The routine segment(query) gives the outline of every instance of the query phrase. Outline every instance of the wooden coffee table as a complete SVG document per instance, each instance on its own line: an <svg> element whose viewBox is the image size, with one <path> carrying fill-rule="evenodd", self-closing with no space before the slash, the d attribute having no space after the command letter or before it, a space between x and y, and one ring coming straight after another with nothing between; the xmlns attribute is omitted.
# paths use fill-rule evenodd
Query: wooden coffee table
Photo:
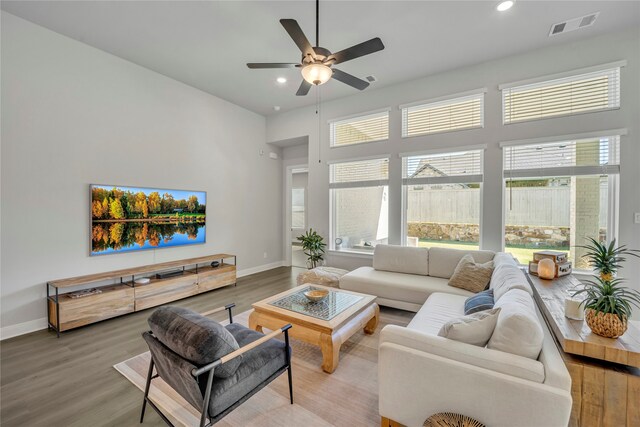
<svg viewBox="0 0 640 427"><path fill-rule="evenodd" d="M249 327L261 333L263 327L271 330L275 330L290 322L293 326L289 331L289 335L295 338L320 347L323 355L322 369L328 373L333 373L338 365L340 346L363 327L365 333L372 334L375 330L379 321L379 309L374 296L311 284L304 284L253 304L253 309L249 318ZM307 302L302 292L309 287L316 289L327 289L330 293L325 301L317 303Z"/></svg>

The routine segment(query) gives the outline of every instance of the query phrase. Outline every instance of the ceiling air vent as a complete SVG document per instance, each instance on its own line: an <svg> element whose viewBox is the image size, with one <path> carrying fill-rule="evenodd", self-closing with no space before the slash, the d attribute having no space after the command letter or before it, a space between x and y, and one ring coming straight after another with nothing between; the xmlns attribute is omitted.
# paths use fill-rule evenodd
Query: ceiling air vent
<svg viewBox="0 0 640 427"><path fill-rule="evenodd" d="M377 78L374 76L372 75L370 75L366 77L366 81L367 80L372 83L377 81Z"/></svg>
<svg viewBox="0 0 640 427"><path fill-rule="evenodd" d="M570 32L578 29L588 27L594 24L600 12L596 12L591 14L552 25L549 36L553 36L559 34Z"/></svg>

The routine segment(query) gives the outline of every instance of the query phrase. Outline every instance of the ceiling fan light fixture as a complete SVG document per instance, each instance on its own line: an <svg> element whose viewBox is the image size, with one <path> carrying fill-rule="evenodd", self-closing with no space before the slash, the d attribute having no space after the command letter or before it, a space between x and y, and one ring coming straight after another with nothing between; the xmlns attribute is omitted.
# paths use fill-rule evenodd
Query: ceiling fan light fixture
<svg viewBox="0 0 640 427"><path fill-rule="evenodd" d="M303 78L309 83L315 85L319 85L323 84L329 80L332 76L333 72L329 66L319 63L312 63L303 67L301 71Z"/></svg>

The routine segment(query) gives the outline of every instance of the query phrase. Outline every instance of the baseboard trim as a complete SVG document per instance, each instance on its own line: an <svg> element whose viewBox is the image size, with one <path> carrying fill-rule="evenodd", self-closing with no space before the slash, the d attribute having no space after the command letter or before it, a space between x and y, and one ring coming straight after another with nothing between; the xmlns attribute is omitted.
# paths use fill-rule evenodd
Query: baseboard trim
<svg viewBox="0 0 640 427"><path fill-rule="evenodd" d="M44 329L48 327L46 316L42 318L33 320L4 327L0 328L0 341Z"/></svg>
<svg viewBox="0 0 640 427"><path fill-rule="evenodd" d="M281 267L285 264L283 260L271 263L236 271L236 275L238 278L262 272L276 268Z"/></svg>
<svg viewBox="0 0 640 427"><path fill-rule="evenodd" d="M37 319L0 328L0 341L18 336L45 329L47 329L48 325L46 317ZM278 261L271 263L262 265L241 270L238 270L236 275L238 278L262 272L283 266L285 261Z"/></svg>

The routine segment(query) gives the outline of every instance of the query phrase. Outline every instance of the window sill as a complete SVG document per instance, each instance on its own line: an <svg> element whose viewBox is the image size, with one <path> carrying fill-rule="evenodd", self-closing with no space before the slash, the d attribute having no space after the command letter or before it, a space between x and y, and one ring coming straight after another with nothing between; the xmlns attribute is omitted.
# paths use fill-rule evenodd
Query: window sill
<svg viewBox="0 0 640 427"><path fill-rule="evenodd" d="M358 258L371 259L373 256L373 252L353 250L346 250L348 249L338 250L332 249L327 252L331 255L342 256Z"/></svg>

